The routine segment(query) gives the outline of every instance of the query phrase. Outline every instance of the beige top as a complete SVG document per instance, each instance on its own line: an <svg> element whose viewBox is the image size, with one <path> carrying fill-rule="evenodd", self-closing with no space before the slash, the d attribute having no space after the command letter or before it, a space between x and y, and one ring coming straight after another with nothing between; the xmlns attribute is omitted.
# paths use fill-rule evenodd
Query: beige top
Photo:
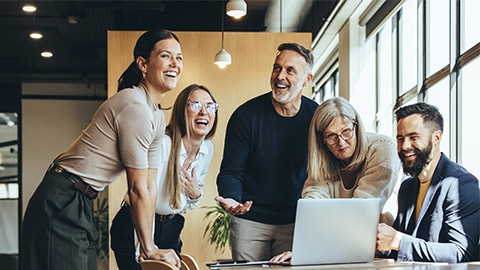
<svg viewBox="0 0 480 270"><path fill-rule="evenodd" d="M397 154L395 141L391 138L383 135L372 133L367 133L367 142L368 146L366 162L363 168L357 176L354 186L350 189L346 189L340 179L333 181L326 180L317 182L309 179L305 182L302 194L302 198L380 198L382 208L394 189L400 170L401 165Z"/></svg>
<svg viewBox="0 0 480 270"><path fill-rule="evenodd" d="M88 126L69 148L55 159L53 163L61 165L67 171L80 177L97 191L101 191L125 172L125 167L140 169L151 168L158 168L159 147L160 139L165 129L165 115L153 101L146 87L141 83L139 86L128 89L123 89L102 104L99 108Z"/></svg>

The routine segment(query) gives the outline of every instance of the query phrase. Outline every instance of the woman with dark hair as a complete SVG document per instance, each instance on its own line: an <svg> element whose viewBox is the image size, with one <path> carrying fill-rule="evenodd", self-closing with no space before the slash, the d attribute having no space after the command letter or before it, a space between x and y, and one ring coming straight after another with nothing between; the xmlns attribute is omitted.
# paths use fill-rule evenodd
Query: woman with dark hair
<svg viewBox="0 0 480 270"><path fill-rule="evenodd" d="M143 34L136 43L133 62L119 79L119 91L100 106L89 125L69 148L55 159L29 202L24 218L22 229L22 269L76 269L81 270L96 269L95 239L99 236L92 221L92 201L100 191L126 172L131 213L140 244L141 259L164 259L179 267L180 261L173 251L157 249L153 242L152 235L156 190L155 181L161 140L165 127L165 117L159 105L164 95L175 88L183 68L181 51L178 39L172 32L164 30L152 30Z"/></svg>
<svg viewBox="0 0 480 270"><path fill-rule="evenodd" d="M176 99L169 124L166 129L166 135L162 137L160 147L160 162L158 170L157 185L158 190L156 203L154 229L154 241L156 246L162 249L172 249L180 257L182 243L180 239L180 234L184 225L184 217L180 214L197 207L203 194L202 189L213 153L213 146L209 139L214 136L217 124L217 110L218 106L212 93L203 86L193 84L183 90ZM111 242L119 270L141 270L140 266L135 260L138 243L135 237L134 228L130 214L129 198L128 193L125 197L125 203L115 217L111 229Z"/></svg>

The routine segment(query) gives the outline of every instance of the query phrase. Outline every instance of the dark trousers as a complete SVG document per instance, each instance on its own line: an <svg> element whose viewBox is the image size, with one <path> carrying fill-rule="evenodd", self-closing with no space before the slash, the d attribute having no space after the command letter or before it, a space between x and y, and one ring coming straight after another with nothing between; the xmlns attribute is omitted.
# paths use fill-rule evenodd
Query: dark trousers
<svg viewBox="0 0 480 270"><path fill-rule="evenodd" d="M130 210L128 206L123 206L116 215L113 221L110 232L111 238L111 247L115 254L116 261L119 269L122 270L141 270L140 266L135 259L134 234L134 228L130 213ZM171 219L166 221L160 222L158 216L155 217L155 223L154 242L159 249L173 249L180 258L182 243L180 238L180 234L184 225L184 217L178 213Z"/></svg>
<svg viewBox="0 0 480 270"><path fill-rule="evenodd" d="M23 221L21 240L21 265L23 270L62 270L66 269L85 270L97 270L95 242L98 237L98 233L94 225L91 199L77 191L69 180L52 171L48 171L33 195L28 204Z"/></svg>

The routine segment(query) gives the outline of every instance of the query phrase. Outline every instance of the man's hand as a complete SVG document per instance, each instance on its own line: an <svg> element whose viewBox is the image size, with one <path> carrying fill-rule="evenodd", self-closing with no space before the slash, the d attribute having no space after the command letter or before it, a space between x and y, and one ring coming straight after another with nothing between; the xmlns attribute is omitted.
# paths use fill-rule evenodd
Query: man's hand
<svg viewBox="0 0 480 270"><path fill-rule="evenodd" d="M271 259L270 258L270 262L278 263L287 262L285 261L290 261L292 256L292 252L291 251L287 251L275 256Z"/></svg>
<svg viewBox="0 0 480 270"><path fill-rule="evenodd" d="M249 211L253 203L252 201L248 201L244 203L246 204L241 204L235 200L230 198L224 198L220 196L218 196L214 199L219 202L220 202L223 207L229 214L234 215L242 215Z"/></svg>
<svg viewBox="0 0 480 270"><path fill-rule="evenodd" d="M181 180L183 191L184 189L184 194L192 199L196 199L200 197L201 195L201 191L197 181L195 172L195 168L192 169L191 174L190 176L187 171L183 166L181 169L183 176L181 176Z"/></svg>
<svg viewBox="0 0 480 270"><path fill-rule="evenodd" d="M391 227L383 223L378 224L377 234L376 249L380 251L396 250L398 251L402 235L402 233L397 231Z"/></svg>
<svg viewBox="0 0 480 270"><path fill-rule="evenodd" d="M179 258L173 249L161 249L155 248L155 250L149 254L141 254L139 257L139 261L141 262L147 259L154 260L164 261L169 263L175 266L179 269L181 268L181 263Z"/></svg>

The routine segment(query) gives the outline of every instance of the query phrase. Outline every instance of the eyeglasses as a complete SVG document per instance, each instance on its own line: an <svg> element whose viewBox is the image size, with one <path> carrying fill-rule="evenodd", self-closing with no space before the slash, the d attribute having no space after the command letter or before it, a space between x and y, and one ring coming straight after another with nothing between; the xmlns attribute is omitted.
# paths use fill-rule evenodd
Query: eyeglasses
<svg viewBox="0 0 480 270"><path fill-rule="evenodd" d="M338 143L340 137L345 141L347 141L351 139L353 137L355 128L355 123L352 128L347 128L343 130L339 133L335 134L331 134L326 137L324 137L324 142L329 145L333 145Z"/></svg>
<svg viewBox="0 0 480 270"><path fill-rule="evenodd" d="M205 106L207 111L211 113L213 113L217 111L219 105L217 103L211 102L205 102L195 101L191 101L186 104L190 107L190 108L192 111L197 112L201 111L201 110L205 104Z"/></svg>

